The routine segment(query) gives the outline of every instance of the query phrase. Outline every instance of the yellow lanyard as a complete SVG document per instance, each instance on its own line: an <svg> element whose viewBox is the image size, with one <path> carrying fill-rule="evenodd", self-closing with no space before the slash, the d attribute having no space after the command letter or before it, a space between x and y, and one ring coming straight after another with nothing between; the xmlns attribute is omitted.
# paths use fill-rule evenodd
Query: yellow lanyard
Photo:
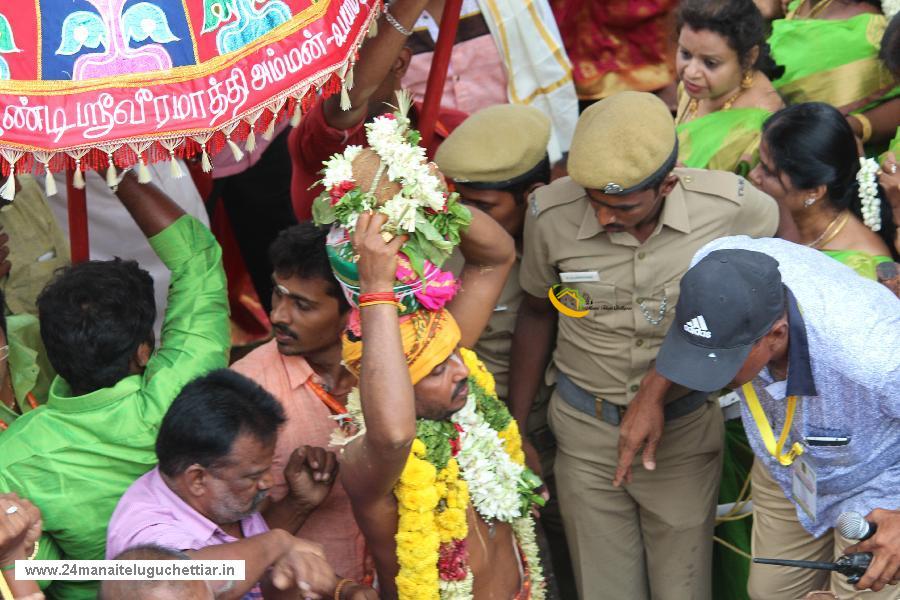
<svg viewBox="0 0 900 600"><path fill-rule="evenodd" d="M787 406L784 424L777 443L771 426L762 408L757 395L751 383L746 383L741 387L749 408L768 452L779 461L782 466L790 466L796 458L803 453L804 449L798 442L794 442L789 451L782 453L789 434L797 404L797 396L789 396L787 400Z"/></svg>

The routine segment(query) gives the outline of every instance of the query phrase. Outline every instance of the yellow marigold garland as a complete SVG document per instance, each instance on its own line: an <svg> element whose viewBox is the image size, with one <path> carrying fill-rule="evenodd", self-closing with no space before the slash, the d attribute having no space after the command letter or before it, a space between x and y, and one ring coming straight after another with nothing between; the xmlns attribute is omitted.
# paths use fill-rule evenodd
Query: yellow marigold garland
<svg viewBox="0 0 900 600"><path fill-rule="evenodd" d="M515 420L511 420L509 424L505 430L498 433L499 437L503 440L505 449L513 461L520 465L525 465L525 456L522 447L522 442L518 426Z"/></svg>

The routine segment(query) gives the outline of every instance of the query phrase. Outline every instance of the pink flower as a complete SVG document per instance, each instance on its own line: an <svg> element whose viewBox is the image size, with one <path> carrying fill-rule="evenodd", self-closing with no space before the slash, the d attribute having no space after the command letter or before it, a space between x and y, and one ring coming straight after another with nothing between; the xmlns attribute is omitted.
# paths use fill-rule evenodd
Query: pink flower
<svg viewBox="0 0 900 600"><path fill-rule="evenodd" d="M424 264L424 285L414 294L420 305L427 310L436 311L440 309L455 296L458 285L452 273L441 270L430 262L425 259ZM412 284L421 280L412 268L407 257L400 252L396 274L397 279L406 284Z"/></svg>

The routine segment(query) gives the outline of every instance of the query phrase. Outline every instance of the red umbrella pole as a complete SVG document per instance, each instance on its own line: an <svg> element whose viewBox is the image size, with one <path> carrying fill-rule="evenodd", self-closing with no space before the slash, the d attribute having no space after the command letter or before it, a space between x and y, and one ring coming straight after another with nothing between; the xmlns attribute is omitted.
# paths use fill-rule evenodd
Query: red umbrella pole
<svg viewBox="0 0 900 600"><path fill-rule="evenodd" d="M76 189L73 183L73 171L68 170L66 176L70 251L72 263L79 263L89 260L89 249L88 220L85 189Z"/></svg>
<svg viewBox="0 0 900 600"><path fill-rule="evenodd" d="M462 0L446 0L426 89L422 110L419 117L418 127L422 137L421 144L428 149L432 142L451 55L457 32L460 15Z"/></svg>

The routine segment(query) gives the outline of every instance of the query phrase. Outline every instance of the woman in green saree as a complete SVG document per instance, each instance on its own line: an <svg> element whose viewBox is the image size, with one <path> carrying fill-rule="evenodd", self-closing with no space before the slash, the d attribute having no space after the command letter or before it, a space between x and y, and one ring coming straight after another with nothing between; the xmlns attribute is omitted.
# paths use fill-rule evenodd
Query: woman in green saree
<svg viewBox="0 0 900 600"><path fill-rule="evenodd" d="M855 135L873 151L881 151L894 134L900 114L900 86L894 76L879 57L879 48L887 23L878 2L847 0L791 0L785 18L773 21L769 41L774 59L785 68L784 74L772 82L788 104L816 101L828 103L837 108L847 117Z"/></svg>
<svg viewBox="0 0 900 600"><path fill-rule="evenodd" d="M860 164L852 131L848 123L834 107L816 102L791 106L775 114L764 124L759 164L750 175L751 182L789 210L797 225L801 243L820 250L854 269L860 275L874 280L876 264L897 259L896 249L891 250L897 233L889 203L877 201L880 227L877 233L865 226L857 176L860 170Z"/></svg>
<svg viewBox="0 0 900 600"><path fill-rule="evenodd" d="M677 123L680 162L689 167L731 171L746 175L755 163L762 124L772 113L784 105L768 78L779 71L767 53L765 21L752 0L687 0L681 4L678 15L678 51L676 57L676 71L680 81Z"/></svg>

